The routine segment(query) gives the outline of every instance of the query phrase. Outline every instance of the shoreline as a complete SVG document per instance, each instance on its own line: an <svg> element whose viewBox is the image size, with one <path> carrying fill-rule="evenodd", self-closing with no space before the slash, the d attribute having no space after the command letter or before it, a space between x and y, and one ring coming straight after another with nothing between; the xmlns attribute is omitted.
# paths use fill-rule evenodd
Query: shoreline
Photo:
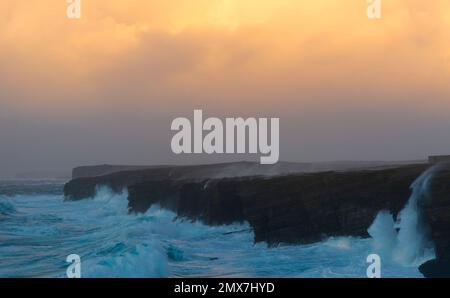
<svg viewBox="0 0 450 298"><path fill-rule="evenodd" d="M65 185L64 192L67 200L77 200L93 197L98 186L107 186L115 192L128 191L128 205L131 213L146 212L154 203L175 212L179 217L200 221L208 225L219 225L247 221L254 230L255 242L265 241L270 245L276 245L280 243L295 244L305 244L320 241L326 237L341 236L368 237L367 230L379 212L383 210L390 211L395 217L406 204L411 194L410 185L431 165L427 164L413 164L385 168L355 169L309 173L291 173L272 176L212 177L219 170L217 165L210 165L187 167L168 167L134 171L118 172L103 176L74 179ZM437 173L431 188L431 201L420 207L423 214L424 224L431 228L430 235L436 246L437 261L428 261L424 271L427 276L442 275L442 270L438 271L440 261L445 262L450 256L450 239L444 231L450 230L450 219L443 213L442 208L450 205L450 188L445 188L445 181L450 181L450 171L447 166Z"/></svg>

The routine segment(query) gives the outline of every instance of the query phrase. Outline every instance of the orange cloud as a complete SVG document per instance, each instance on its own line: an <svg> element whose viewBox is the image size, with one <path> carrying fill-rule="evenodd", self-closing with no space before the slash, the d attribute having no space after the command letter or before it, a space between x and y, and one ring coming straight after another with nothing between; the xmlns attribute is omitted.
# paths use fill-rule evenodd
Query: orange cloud
<svg viewBox="0 0 450 298"><path fill-rule="evenodd" d="M2 143L0 172L13 171L19 166L26 169L48 164L63 168L88 163L128 163L159 164L168 161L183 163L187 160L176 160L169 151L169 125L173 118L190 114L194 108L200 108L209 115L281 117L281 160L379 159L420 159L431 153L448 153L450 146L448 139L450 104L450 3L446 0L383 0L382 20L369 20L366 16L367 1L363 0L164 0L82 0L82 17L78 20L66 19L66 0L1 0L0 5L0 137Z"/></svg>
<svg viewBox="0 0 450 298"><path fill-rule="evenodd" d="M384 2L382 20L368 20L365 13L367 2L359 0L346 1L345 5L339 1L324 0L308 1L290 0L282 1L260 0L199 0L194 2L185 0L164 1L114 0L82 1L82 19L70 20L65 17L66 2L61 0L41 0L17 1L7 0L0 3L0 85L9 91L11 104L43 105L58 104L62 108L70 106L77 100L87 100L101 103L115 100L148 102L151 106L164 97L168 105L189 101L214 105L215 95L222 94L230 105L247 102L249 106L257 101L307 104L318 99L327 103L339 101L346 105L344 96L353 93L380 92L400 94L420 90L438 90L446 94L450 68L449 39L450 3L442 0L427 3L417 0ZM396 101L393 96L386 101Z"/></svg>

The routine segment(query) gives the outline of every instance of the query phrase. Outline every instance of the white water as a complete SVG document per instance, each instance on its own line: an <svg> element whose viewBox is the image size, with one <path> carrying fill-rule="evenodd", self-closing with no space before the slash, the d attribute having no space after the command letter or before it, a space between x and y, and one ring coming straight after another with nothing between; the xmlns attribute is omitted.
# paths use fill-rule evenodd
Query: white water
<svg viewBox="0 0 450 298"><path fill-rule="evenodd" d="M380 239L375 240L345 237L327 239L322 242L308 245L269 247L264 243L253 244L253 231L246 224L212 227L196 222L177 220L175 214L155 206L143 215L128 215L126 193L119 195L102 188L93 200L85 200L77 202L64 202L61 194L47 194L41 191L37 194L23 194L5 197L0 194L0 277L64 277L67 266L65 259L70 254L78 254L81 258L82 277L293 277L366 277L366 259ZM406 266L397 262L383 259L382 270L383 277L422 277L416 267ZM391 235L384 240L392 239Z"/></svg>
<svg viewBox="0 0 450 298"><path fill-rule="evenodd" d="M425 172L411 184L412 193L404 209L400 212L396 221L391 213L387 211L381 211L377 216L374 222L368 230L369 233L374 240L374 248L375 252L382 256L405 266L417 266L435 257L433 244L428 237L427 229L421 219L419 204L428 198L428 193L431 179L438 167L433 167Z"/></svg>

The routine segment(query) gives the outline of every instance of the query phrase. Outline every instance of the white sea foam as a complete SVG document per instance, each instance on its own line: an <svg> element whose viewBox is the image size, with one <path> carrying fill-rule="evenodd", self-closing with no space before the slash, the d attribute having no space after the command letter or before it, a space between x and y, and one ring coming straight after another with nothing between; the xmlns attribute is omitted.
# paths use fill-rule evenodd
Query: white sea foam
<svg viewBox="0 0 450 298"><path fill-rule="evenodd" d="M81 272L83 277L163 277L168 276L205 277L365 277L367 255L372 252L372 240L347 237L331 238L323 242L296 246L282 245L270 248L264 243L254 244L254 234L248 224L240 224L212 227L188 220L177 219L174 213L154 206L141 215L127 214L127 193L116 194L105 188L99 188L94 199L66 203L61 195L22 195L7 199L16 212L0 224L0 254L2 258L0 265L0 277L15 276L64 277L68 265L64 262L68 254L78 254L81 258ZM398 277L421 277L417 269L392 263L383 266L383 276Z"/></svg>
<svg viewBox="0 0 450 298"><path fill-rule="evenodd" d="M434 174L438 168L433 166L416 179L411 186L412 193L404 209L400 212L395 222L393 216L389 211L381 211L377 216L374 222L368 230L369 233L374 240L374 250L380 254L386 256L391 260L405 266L417 266L429 260L434 258L434 249L433 244L428 237L427 228L421 217L420 203L428 199L429 186Z"/></svg>

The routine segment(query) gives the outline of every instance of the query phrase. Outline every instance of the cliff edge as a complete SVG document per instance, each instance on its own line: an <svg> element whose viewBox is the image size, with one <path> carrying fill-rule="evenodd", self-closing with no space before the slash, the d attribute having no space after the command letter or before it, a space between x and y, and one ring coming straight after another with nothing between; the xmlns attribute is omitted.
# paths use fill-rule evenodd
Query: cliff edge
<svg viewBox="0 0 450 298"><path fill-rule="evenodd" d="M65 185L65 195L68 200L76 200L94 196L96 187L100 185L107 185L113 190L119 192L126 188L128 192L128 204L130 212L145 212L154 204L158 204L177 213L181 217L198 220L210 225L219 225L246 221L253 227L256 242L264 241L271 245L282 243L294 244L315 242L331 236L351 236L368 237L367 230L380 210L389 210L395 217L406 204L411 194L410 185L429 167L428 163L360 170L332 171L313 173L296 173L274 176L253 176L251 171L240 177L228 177L224 175L212 175L224 166L168 167L134 171L119 172L104 176L76 179ZM437 258L424 264L419 268L426 277L439 277L448 276L450 254L450 166L445 164L435 173L429 188L428 199L420 205L421 217L430 230L430 236L434 243Z"/></svg>

